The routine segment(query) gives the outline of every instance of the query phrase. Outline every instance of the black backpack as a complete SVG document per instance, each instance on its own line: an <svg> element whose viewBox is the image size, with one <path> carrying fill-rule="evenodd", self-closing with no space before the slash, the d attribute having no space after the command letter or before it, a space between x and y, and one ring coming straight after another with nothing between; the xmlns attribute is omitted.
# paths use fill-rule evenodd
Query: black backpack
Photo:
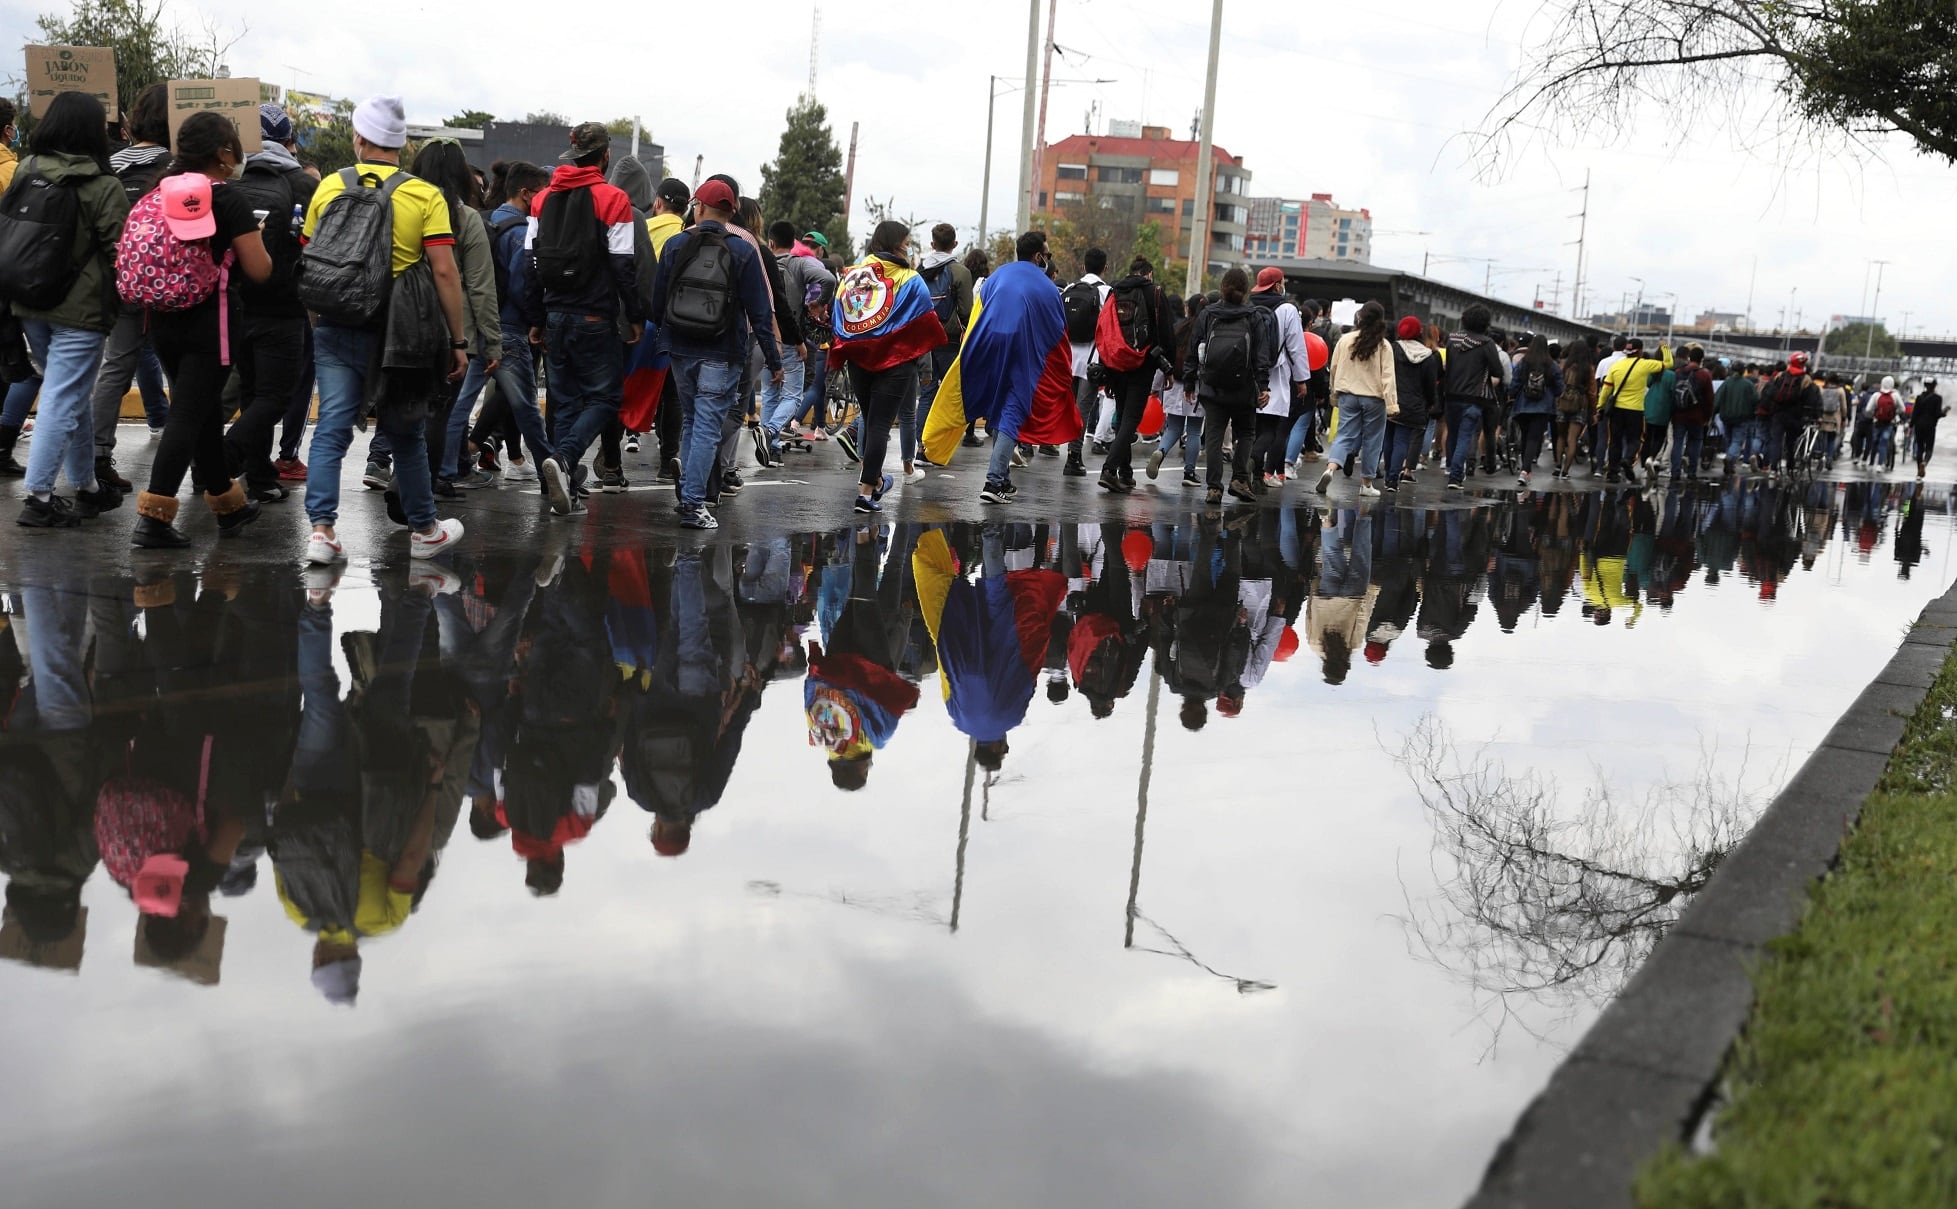
<svg viewBox="0 0 1957 1209"><path fill-rule="evenodd" d="M127 201L132 206L154 188L171 162L171 156L166 148L158 148L162 153L154 158L126 165L114 173L124 188Z"/></svg>
<svg viewBox="0 0 1957 1209"><path fill-rule="evenodd" d="M1110 299L1115 306L1116 316L1123 338L1131 349L1145 353L1153 344L1152 317L1155 307L1155 287L1145 281L1137 284L1117 287L1112 291Z"/></svg>
<svg viewBox="0 0 1957 1209"><path fill-rule="evenodd" d="M1542 398L1547 392L1547 376L1546 371L1540 368L1532 368L1525 377L1523 393L1525 398L1532 400Z"/></svg>
<svg viewBox="0 0 1957 1209"><path fill-rule="evenodd" d="M291 222L292 207L300 201L286 172L270 165L248 162L245 171L231 186L248 199L253 209L267 212L262 231L264 247L272 264L272 276L264 283L251 283L240 274L232 280L243 297L290 299L294 297L301 245Z"/></svg>
<svg viewBox="0 0 1957 1209"><path fill-rule="evenodd" d="M717 340L731 330L736 317L736 263L726 230L697 227L674 265L661 331L699 342Z"/></svg>
<svg viewBox="0 0 1957 1209"><path fill-rule="evenodd" d="M1204 347L1199 382L1219 392L1236 392L1252 385L1254 326L1254 316L1248 312L1222 317L1213 324Z"/></svg>
<svg viewBox="0 0 1957 1209"><path fill-rule="evenodd" d="M1062 292L1062 302L1066 320L1066 332L1068 340L1075 345L1094 342L1102 303L1099 287L1083 280L1070 285Z"/></svg>
<svg viewBox="0 0 1957 1209"><path fill-rule="evenodd" d="M517 215L504 218L488 226L488 233L499 309L510 302L510 280L511 266L505 262L500 251L503 238L512 228L527 223L527 216ZM519 247L517 255L523 254Z"/></svg>
<svg viewBox="0 0 1957 1209"><path fill-rule="evenodd" d="M919 275L924 281L929 291L934 312L949 331L953 321L955 275L952 269L955 261L947 260L931 268L920 271Z"/></svg>
<svg viewBox="0 0 1957 1209"><path fill-rule="evenodd" d="M368 326L379 319L386 307L392 282L394 191L412 176L404 170L397 170L383 182L349 167L340 173L345 189L330 200L316 219L312 237L303 248L298 265L298 298L303 305L329 323L346 326Z"/></svg>
<svg viewBox="0 0 1957 1209"><path fill-rule="evenodd" d="M594 286L604 271L608 244L595 212L591 187L582 187L548 193L539 214L538 229L533 247L535 268L546 293L579 294Z"/></svg>
<svg viewBox="0 0 1957 1209"><path fill-rule="evenodd" d="M61 304L74 284L82 268L76 257L76 237L81 215L76 189L31 170L20 172L0 200L0 299L33 310L49 310Z"/></svg>

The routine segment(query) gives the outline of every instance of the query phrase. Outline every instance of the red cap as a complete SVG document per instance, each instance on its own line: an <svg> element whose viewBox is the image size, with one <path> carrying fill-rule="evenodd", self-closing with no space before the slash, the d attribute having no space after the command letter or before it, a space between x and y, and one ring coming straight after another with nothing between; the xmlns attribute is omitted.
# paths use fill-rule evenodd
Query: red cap
<svg viewBox="0 0 1957 1209"><path fill-rule="evenodd" d="M1397 337L1404 340L1420 339L1424 333L1424 325L1418 317L1410 315L1402 318L1397 325Z"/></svg>
<svg viewBox="0 0 1957 1209"><path fill-rule="evenodd" d="M701 184L693 194L693 200L700 204L721 210L731 212L738 208L738 200L732 190L724 181L709 179Z"/></svg>
<svg viewBox="0 0 1957 1209"><path fill-rule="evenodd" d="M1285 284L1284 271L1274 266L1262 268L1257 275L1255 288L1259 291L1276 288L1281 290Z"/></svg>

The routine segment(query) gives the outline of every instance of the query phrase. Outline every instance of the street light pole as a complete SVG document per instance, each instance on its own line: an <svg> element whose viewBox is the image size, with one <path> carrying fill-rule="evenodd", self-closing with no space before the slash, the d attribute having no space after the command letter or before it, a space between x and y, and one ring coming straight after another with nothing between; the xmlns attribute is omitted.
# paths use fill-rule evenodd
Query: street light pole
<svg viewBox="0 0 1957 1209"><path fill-rule="evenodd" d="M1201 292L1209 258L1209 241L1215 201L1213 150L1214 114L1219 57L1223 0L1213 0L1204 101L1199 136L1195 207L1185 290L1192 295Z"/></svg>
<svg viewBox="0 0 1957 1209"><path fill-rule="evenodd" d="M1874 263L1876 267L1875 286L1873 302L1867 315L1868 337L1865 349L1865 359L1872 357L1873 335L1876 321L1874 317L1879 306L1883 272L1888 262L1884 260L1876 260Z"/></svg>
<svg viewBox="0 0 1957 1209"><path fill-rule="evenodd" d="M989 75L988 80L988 109L986 142L982 183L982 196L978 236L975 246L985 250L988 233L989 203L993 147L994 120L996 108L996 93L997 75Z"/></svg>
<svg viewBox="0 0 1957 1209"><path fill-rule="evenodd" d="M1037 102L1040 38L1040 0L1029 0L1029 30L1027 47L1025 87L1022 121L1022 141L1015 231L1023 231L1031 226L1032 196L1035 183L1032 179Z"/></svg>

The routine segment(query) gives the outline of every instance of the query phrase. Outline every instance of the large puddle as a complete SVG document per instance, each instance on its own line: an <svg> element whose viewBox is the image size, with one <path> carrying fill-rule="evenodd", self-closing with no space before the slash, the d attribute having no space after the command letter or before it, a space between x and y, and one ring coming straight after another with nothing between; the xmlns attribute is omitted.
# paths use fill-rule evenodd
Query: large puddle
<svg viewBox="0 0 1957 1209"><path fill-rule="evenodd" d="M30 561L10 569L0 655L0 858L9 904L0 936L6 1204L23 1206L504 1205L647 1206L1448 1206L1465 1197L1517 1112L1953 575L1947 492L1832 484L1699 495L1564 495L1431 511L1273 510L1225 525L1187 514L1150 527L1039 525L862 528L733 547L602 548L465 560L455 574L349 571L333 590L290 571L225 566L133 584Z"/></svg>

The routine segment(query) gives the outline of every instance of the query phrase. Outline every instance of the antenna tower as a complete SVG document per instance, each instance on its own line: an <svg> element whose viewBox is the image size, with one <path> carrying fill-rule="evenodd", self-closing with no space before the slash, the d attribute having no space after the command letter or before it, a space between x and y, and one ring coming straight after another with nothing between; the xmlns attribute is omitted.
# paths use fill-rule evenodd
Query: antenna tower
<svg viewBox="0 0 1957 1209"><path fill-rule="evenodd" d="M809 58L809 71L806 95L811 101L816 97L817 87L821 17L819 5L816 5L813 13L810 51Z"/></svg>

